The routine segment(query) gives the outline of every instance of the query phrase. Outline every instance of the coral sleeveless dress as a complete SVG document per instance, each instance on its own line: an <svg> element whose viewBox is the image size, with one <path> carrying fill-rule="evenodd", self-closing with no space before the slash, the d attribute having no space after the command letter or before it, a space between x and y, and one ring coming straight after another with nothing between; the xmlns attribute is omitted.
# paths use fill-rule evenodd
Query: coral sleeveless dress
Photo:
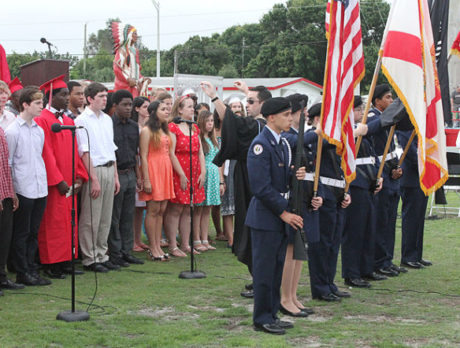
<svg viewBox="0 0 460 348"><path fill-rule="evenodd" d="M169 156L170 138L166 135L162 135L161 140L161 148L155 149L152 140L149 145L148 158L148 166L149 178L152 188L152 193L147 193L143 191L139 192L139 199L142 201L162 201L171 199L175 197L174 191L173 172L172 164Z"/></svg>
<svg viewBox="0 0 460 348"><path fill-rule="evenodd" d="M174 171L173 177L174 179L174 191L176 197L170 200L172 203L181 204L190 204L190 161L189 157L190 151L190 138L182 132L178 125L174 123L170 123L169 126L170 131L176 135L176 143L175 154L188 180L187 186L186 190L181 190L180 183L180 176ZM201 169L199 159L199 151L200 147L199 136L199 130L195 124L194 133L192 136L192 168L193 190L194 195L193 202L195 204L203 202L205 195L204 187L199 188L198 179L201 173Z"/></svg>

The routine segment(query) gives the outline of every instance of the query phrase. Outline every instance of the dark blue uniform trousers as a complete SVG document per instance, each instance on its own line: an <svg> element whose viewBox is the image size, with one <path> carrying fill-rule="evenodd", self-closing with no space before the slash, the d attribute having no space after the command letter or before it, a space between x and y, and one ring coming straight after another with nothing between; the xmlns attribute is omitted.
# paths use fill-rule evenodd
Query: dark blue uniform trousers
<svg viewBox="0 0 460 348"><path fill-rule="evenodd" d="M426 197L420 187L401 187L402 209L402 233L401 262L414 262L422 260L425 214L427 205L428 197Z"/></svg>
<svg viewBox="0 0 460 348"><path fill-rule="evenodd" d="M375 201L376 197L366 189L351 186L350 190L352 199L352 203L345 210L346 219L342 239L342 278L357 279L370 274L374 271L374 256L375 234Z"/></svg>
<svg viewBox="0 0 460 348"><path fill-rule="evenodd" d="M287 235L277 231L268 231L255 229L251 228L252 248L253 272L254 305L253 316L253 320L254 324L264 324L273 323L276 319L280 304L280 289L285 258L287 245Z"/></svg>
<svg viewBox="0 0 460 348"><path fill-rule="evenodd" d="M375 270L388 267L392 265L394 255L395 235L397 212L399 201L399 192L395 190L391 190L384 187L378 194L378 199L376 204L377 208L377 214L376 219L377 223L376 228L375 257Z"/></svg>
<svg viewBox="0 0 460 348"><path fill-rule="evenodd" d="M325 198L322 206L319 210L320 226L320 238L319 242L309 244L308 251L310 279L312 296L314 299L338 290L334 282L336 271L338 255L344 223L345 214L343 209L338 207L338 203L334 200Z"/></svg>

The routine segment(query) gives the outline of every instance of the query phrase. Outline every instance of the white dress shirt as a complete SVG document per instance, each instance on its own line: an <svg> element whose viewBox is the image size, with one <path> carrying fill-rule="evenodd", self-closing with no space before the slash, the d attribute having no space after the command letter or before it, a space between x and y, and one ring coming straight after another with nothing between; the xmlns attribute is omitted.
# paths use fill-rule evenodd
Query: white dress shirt
<svg viewBox="0 0 460 348"><path fill-rule="evenodd" d="M2 115L0 115L0 127L4 130L6 130L10 124L12 124L16 118L16 116L11 112L5 109Z"/></svg>
<svg viewBox="0 0 460 348"><path fill-rule="evenodd" d="M13 123L9 126L5 132L9 150L9 158L8 163L12 170L13 184L16 193L30 199L35 199L44 197L48 195L47 176L45 165L42 155L45 137L43 129L37 125L32 119L30 126L22 117L17 117Z"/></svg>
<svg viewBox="0 0 460 348"><path fill-rule="evenodd" d="M90 152L90 157L94 167L106 164L107 162L116 160L115 153L117 147L114 142L113 123L112 119L106 114L101 111L98 117L89 107L86 107L83 113L80 114L75 120L75 126L83 126L85 129L77 129L78 150L81 157L86 152ZM86 133L85 128L89 135L89 141Z"/></svg>

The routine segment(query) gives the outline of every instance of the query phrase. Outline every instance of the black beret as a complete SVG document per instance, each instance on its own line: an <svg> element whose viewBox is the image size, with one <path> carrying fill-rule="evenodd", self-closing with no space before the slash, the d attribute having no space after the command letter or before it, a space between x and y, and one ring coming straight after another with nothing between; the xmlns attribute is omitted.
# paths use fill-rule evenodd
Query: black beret
<svg viewBox="0 0 460 348"><path fill-rule="evenodd" d="M292 113L294 113L301 109L303 103L303 107L305 107L307 105L308 101L308 96L304 94L301 94L297 93L287 96L286 98L290 101L292 109Z"/></svg>
<svg viewBox="0 0 460 348"><path fill-rule="evenodd" d="M283 97L276 97L268 99L263 103L263 104L261 108L261 112L264 117L268 117L270 115L274 115L285 111L291 109L291 105L288 99Z"/></svg>
<svg viewBox="0 0 460 348"><path fill-rule="evenodd" d="M310 107L310 108L308 111L308 118L312 118L312 119L317 116L320 116L321 112L322 103L317 103Z"/></svg>
<svg viewBox="0 0 460 348"><path fill-rule="evenodd" d="M375 104L375 99L381 99L386 93L390 92L390 86L387 84L380 84L375 87L374 93L372 99L372 104L376 105Z"/></svg>
<svg viewBox="0 0 460 348"><path fill-rule="evenodd" d="M357 95L355 96L354 97L354 104L353 108L356 108L362 105L363 103L361 96Z"/></svg>

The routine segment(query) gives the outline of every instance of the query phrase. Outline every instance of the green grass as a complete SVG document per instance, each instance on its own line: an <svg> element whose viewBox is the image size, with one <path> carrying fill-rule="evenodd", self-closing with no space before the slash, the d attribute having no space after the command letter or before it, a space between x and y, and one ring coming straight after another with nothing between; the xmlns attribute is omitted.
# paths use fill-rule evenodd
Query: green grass
<svg viewBox="0 0 460 348"><path fill-rule="evenodd" d="M239 293L250 280L246 268L235 259L222 241L218 245L218 249L197 256L198 268L207 273L207 278L199 280L184 280L177 278L180 271L189 269L190 259L175 259L167 263L145 261L146 265L135 265L121 271L98 275L98 290L88 322L66 323L54 319L60 311L70 309L70 279L54 281L49 287L30 287L18 292L5 291L5 296L0 298L0 347L221 347L280 347L284 346L317 347L460 347L460 250L460 219L449 217L441 220L426 221L424 256L434 262L434 266L373 284L373 290L351 289L353 296L339 304L329 304L311 300L306 264L302 276L299 294L304 303L315 308L317 314L305 319L295 320L295 327L284 336L274 336L253 331L251 324L251 301L240 297ZM77 309L85 311L95 289L94 273L77 276ZM399 258L401 220L398 219L396 262ZM344 289L343 283L338 275L336 282ZM457 199L450 194L449 199Z"/></svg>

